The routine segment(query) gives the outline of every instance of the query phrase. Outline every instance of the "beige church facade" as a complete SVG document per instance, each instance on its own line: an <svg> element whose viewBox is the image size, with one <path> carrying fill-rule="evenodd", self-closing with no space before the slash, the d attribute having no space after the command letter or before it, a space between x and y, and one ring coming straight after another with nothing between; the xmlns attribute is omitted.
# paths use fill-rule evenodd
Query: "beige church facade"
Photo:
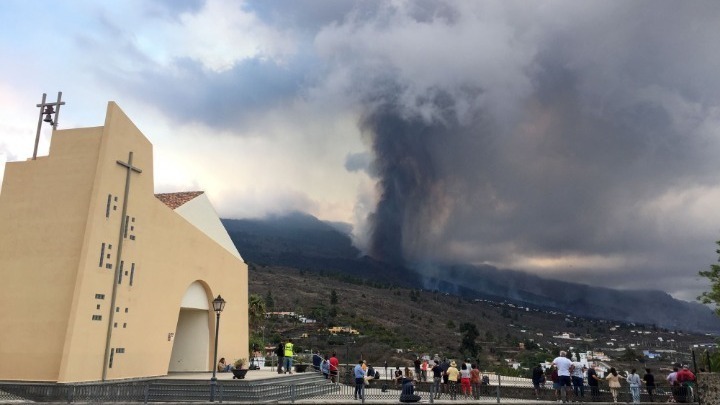
<svg viewBox="0 0 720 405"><path fill-rule="evenodd" d="M227 302L220 319L218 356L231 360L248 356L247 268L203 192L154 195L152 145L115 103L109 102L104 126L53 131L49 156L6 164L0 199L0 380L71 382L128 379L163 375L175 371L208 371L212 369L216 320L211 301L220 294Z"/></svg>

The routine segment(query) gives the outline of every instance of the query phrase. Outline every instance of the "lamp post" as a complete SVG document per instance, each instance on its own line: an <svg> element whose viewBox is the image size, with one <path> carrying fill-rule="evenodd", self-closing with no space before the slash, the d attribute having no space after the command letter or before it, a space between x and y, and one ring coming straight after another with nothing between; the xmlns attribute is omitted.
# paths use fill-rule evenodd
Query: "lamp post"
<svg viewBox="0 0 720 405"><path fill-rule="evenodd" d="M215 337L214 356L213 365L212 363L213 370L211 382L210 402L214 402L217 380L216 376L217 366L218 338L220 317L220 313L223 311L226 301L219 295L212 301L213 309L216 313L216 324Z"/></svg>

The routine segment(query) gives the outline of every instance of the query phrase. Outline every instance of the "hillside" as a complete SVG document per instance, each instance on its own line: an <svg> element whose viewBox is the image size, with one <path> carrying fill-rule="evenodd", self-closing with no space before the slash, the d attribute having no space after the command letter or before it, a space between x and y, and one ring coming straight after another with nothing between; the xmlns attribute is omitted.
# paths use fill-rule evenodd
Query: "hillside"
<svg viewBox="0 0 720 405"><path fill-rule="evenodd" d="M314 324L303 324L296 320L270 318L264 325L265 341L271 344L282 338L293 337L300 348L326 352L337 350L343 361L348 358L353 361L360 355L374 363L405 364L417 353L437 354L457 358L466 355L460 348L462 339L460 328L462 324L473 324L479 332L476 342L480 348L478 356L483 369L503 367L505 358L511 358L526 365L552 357L558 349L591 350L605 351L611 358L626 358L625 347L641 355L642 350L667 351L657 362L664 365L677 361L687 360L690 345L709 341L707 336L681 333L649 326L585 319L568 314L534 307L522 307L506 302L462 298L450 294L402 288L385 288L369 285L358 280L347 281L334 274L325 275L283 267L252 265L249 276L250 293L272 298L274 305L268 311L293 311L319 321ZM360 335L330 335L326 329L332 326L349 326L359 331ZM332 290L337 294L337 304L331 305ZM574 336L577 340L558 337L563 335ZM299 338L306 333L308 338Z"/></svg>
<svg viewBox="0 0 720 405"><path fill-rule="evenodd" d="M491 266L447 265L422 265L422 274L406 267L386 264L363 255L353 245L348 233L336 224L326 223L306 214L295 213L261 220L222 220L231 238L247 262L263 266L282 266L320 273L337 274L347 279L354 278L369 281L372 285L399 286L456 294L469 298L489 299L568 312L581 317L648 324L671 329L716 333L720 332L720 321L709 308L699 304L680 301L660 291L621 291L549 279L513 270L501 270Z"/></svg>
<svg viewBox="0 0 720 405"><path fill-rule="evenodd" d="M255 219L223 219L222 221L236 247L246 261L263 266L284 266L317 272L325 271L342 274L347 276L370 279L377 283L411 286L417 286L417 275L411 270L381 263L361 254L352 244L347 227L344 231L337 224L327 223L305 214L293 213L288 215L259 220Z"/></svg>

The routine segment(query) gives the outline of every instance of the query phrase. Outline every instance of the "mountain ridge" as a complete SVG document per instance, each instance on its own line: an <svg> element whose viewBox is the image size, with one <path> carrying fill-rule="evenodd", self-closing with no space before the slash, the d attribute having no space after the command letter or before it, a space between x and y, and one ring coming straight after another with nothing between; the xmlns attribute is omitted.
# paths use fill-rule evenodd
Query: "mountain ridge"
<svg viewBox="0 0 720 405"><path fill-rule="evenodd" d="M321 220L309 214L294 212L289 214L259 219L222 219L223 224L237 248L248 262L260 265L284 266L318 272L336 272L352 278L371 280L376 283L446 292L472 298L491 298L563 311L585 317L656 325L661 327L699 332L720 332L720 321L710 309L701 304L675 299L665 292L657 290L619 290L551 279L513 269L501 269L487 265L480 266L456 264L417 266L421 270L380 262L362 254L353 244L349 232L343 232L343 226Z"/></svg>

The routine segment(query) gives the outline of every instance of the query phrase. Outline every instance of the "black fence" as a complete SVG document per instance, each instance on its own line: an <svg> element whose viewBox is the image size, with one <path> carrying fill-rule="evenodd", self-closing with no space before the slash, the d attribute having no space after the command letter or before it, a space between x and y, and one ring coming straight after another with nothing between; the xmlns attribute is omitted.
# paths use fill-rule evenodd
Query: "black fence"
<svg viewBox="0 0 720 405"><path fill-rule="evenodd" d="M205 380L189 380L156 379L141 381L110 383L67 384L31 383L0 383L0 402L21 401L46 402L135 402L139 403L166 402L208 402L211 396L212 384ZM217 381L214 398L218 402L310 402L314 400L328 400L333 403L350 401L359 396L358 400L379 400L385 402L399 401L403 387L389 379L371 380L356 388L355 380L348 371L342 370L336 383L325 379L321 374L312 372L296 374L292 382L269 379L252 381ZM432 403L439 399L477 400L485 402L552 401L562 400L586 402L613 402L613 395L605 383L594 389L586 385L569 392L554 390L551 383L543 384L536 390L530 379L524 378L490 375L489 384L473 384L464 386L460 383L435 385L433 381L416 381L412 383L416 394L425 403ZM696 390L694 386L672 387L666 384L649 391L643 386L640 392L640 402L696 402ZM632 403L632 395L628 385L623 385L617 392L617 402Z"/></svg>

